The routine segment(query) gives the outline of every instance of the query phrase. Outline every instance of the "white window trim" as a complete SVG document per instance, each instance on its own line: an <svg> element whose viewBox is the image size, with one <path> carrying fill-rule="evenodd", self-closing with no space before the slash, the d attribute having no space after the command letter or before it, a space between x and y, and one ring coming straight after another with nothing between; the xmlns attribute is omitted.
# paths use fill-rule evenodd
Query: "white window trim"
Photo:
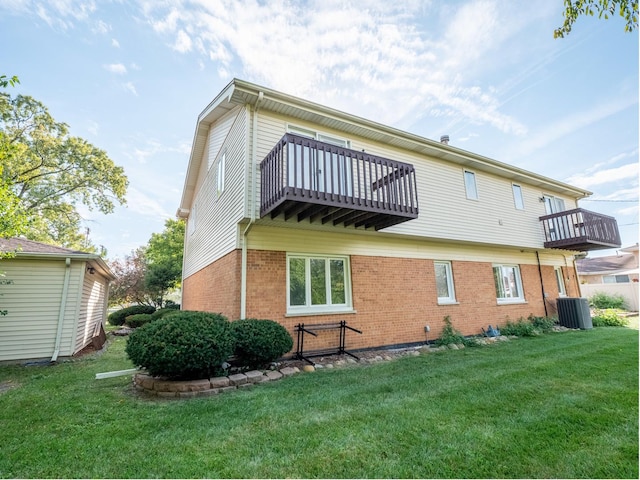
<svg viewBox="0 0 640 480"><path fill-rule="evenodd" d="M497 296L498 292L496 290L496 297L498 305L509 304L527 303L525 298L521 274L521 270L519 265L515 264L492 264L492 275L494 275L493 269L498 268L514 268L516 273L515 278L516 286L521 296L517 297L509 297L501 298Z"/></svg>
<svg viewBox="0 0 640 480"><path fill-rule="evenodd" d="M219 158L217 162L216 171L216 189L218 199L224 191L225 185L225 180L226 158L226 152L224 152Z"/></svg>
<svg viewBox="0 0 640 480"><path fill-rule="evenodd" d="M564 279L564 278L561 267L555 267L554 270L556 277L556 281L558 285L559 292L558 292L560 297L565 297L567 296L566 291L566 285Z"/></svg>
<svg viewBox="0 0 640 480"><path fill-rule="evenodd" d="M339 313L348 313L353 312L351 282L350 260L348 256L339 255L306 254L304 253L287 253L286 258L286 316ZM290 306L290 269L289 267L291 258L301 258L305 259L305 278L306 302L310 302L310 288L311 290L310 277L311 274L309 266L310 259L340 260L344 261L345 283L345 304L339 304L310 305L296 306ZM330 291L330 281L326 278L326 288Z"/></svg>
<svg viewBox="0 0 640 480"><path fill-rule="evenodd" d="M512 190L514 202L514 205L516 210L525 210L524 195L522 186L519 184L512 183ZM518 205L518 204L520 200L521 206ZM520 194L516 194L516 191L520 192L518 193Z"/></svg>
<svg viewBox="0 0 640 480"><path fill-rule="evenodd" d="M465 189L466 197L467 199L476 201L479 200L479 193L478 189L477 176L475 172L471 170L465 168L463 171L463 180ZM467 183L467 174L471 174L473 179L473 184L475 192L471 192L469 190ZM470 195L473 193L475 193L475 196Z"/></svg>
<svg viewBox="0 0 640 480"><path fill-rule="evenodd" d="M450 261L441 261L437 260L439 261L434 261L434 270L436 265L444 265L446 273L446 279L449 293L449 297L437 297L437 301L439 305L446 304L457 304L455 293L454 280L453 278L452 265ZM437 276L436 278L436 294L437 292Z"/></svg>

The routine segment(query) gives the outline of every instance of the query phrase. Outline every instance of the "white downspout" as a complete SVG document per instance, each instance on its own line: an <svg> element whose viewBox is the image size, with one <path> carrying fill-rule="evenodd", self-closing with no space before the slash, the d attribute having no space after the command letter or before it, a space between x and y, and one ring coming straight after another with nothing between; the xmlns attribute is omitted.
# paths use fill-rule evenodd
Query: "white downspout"
<svg viewBox="0 0 640 480"><path fill-rule="evenodd" d="M252 130L252 144L251 155L249 161L250 172L252 185L248 205L250 212L250 219L242 234L241 282L241 294L240 317L242 319L246 318L247 288L247 248L248 234L255 220L255 203L257 170L256 166L257 148L257 134L258 120L257 116L260 104L265 94L261 90L253 107Z"/></svg>
<svg viewBox="0 0 640 480"><path fill-rule="evenodd" d="M56 362L59 354L64 321L70 276L70 271L71 259L67 257L65 260L65 272L62 295L60 306L56 336L54 350L51 360L51 362Z"/></svg>

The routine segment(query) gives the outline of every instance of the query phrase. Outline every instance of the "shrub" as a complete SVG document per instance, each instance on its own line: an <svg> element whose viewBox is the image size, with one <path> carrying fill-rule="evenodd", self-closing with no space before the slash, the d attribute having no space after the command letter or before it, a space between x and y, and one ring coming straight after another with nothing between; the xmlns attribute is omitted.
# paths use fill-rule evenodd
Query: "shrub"
<svg viewBox="0 0 640 480"><path fill-rule="evenodd" d="M292 349L293 345L293 339L287 330L277 322L270 320L248 319L241 319L231 323L235 339L235 348L234 353L238 361L244 365L255 368L273 361L277 359Z"/></svg>
<svg viewBox="0 0 640 480"><path fill-rule="evenodd" d="M527 320L521 317L517 322L508 321L505 325L500 328L502 335L513 335L521 337L528 336L536 336L541 332L535 328L531 321Z"/></svg>
<svg viewBox="0 0 640 480"><path fill-rule="evenodd" d="M453 344L465 343L464 336L457 330L452 326L451 320L449 316L445 316L443 320L446 326L444 327L440 337L434 343L439 346L443 346Z"/></svg>
<svg viewBox="0 0 640 480"><path fill-rule="evenodd" d="M601 310L595 310L592 319L592 323L594 327L613 326L626 326L628 322L627 319L619 315L619 311L612 309L605 309Z"/></svg>
<svg viewBox="0 0 640 480"><path fill-rule="evenodd" d="M108 317L108 322L110 325L119 326L124 324L128 316L139 314L150 314L156 311L155 307L147 305L133 305L135 306L126 307L112 313Z"/></svg>
<svg viewBox="0 0 640 480"><path fill-rule="evenodd" d="M531 315L527 318L531 323L535 329L539 330L540 332L547 333L551 331L556 323L557 323L557 319L552 317L538 317Z"/></svg>
<svg viewBox="0 0 640 480"><path fill-rule="evenodd" d="M156 310L154 313L151 314L153 318L153 320L157 320L158 319L163 318L168 315L174 314L180 312L180 310L172 307L168 308L167 307Z"/></svg>
<svg viewBox="0 0 640 480"><path fill-rule="evenodd" d="M622 295L616 294L611 295L604 293L600 292L596 292L589 298L589 302L592 307L598 309L623 309L627 306L624 298Z"/></svg>
<svg viewBox="0 0 640 480"><path fill-rule="evenodd" d="M129 327L134 328L138 328L150 322L154 319L153 314L148 314L142 313L144 314L136 314L126 317L125 322Z"/></svg>
<svg viewBox="0 0 640 480"><path fill-rule="evenodd" d="M129 336L125 350L128 356L135 365L147 369L150 375L184 379L208 378L222 373L221 365L233 353L234 339L231 325L223 315L211 313L188 311L182 311L151 322L137 329Z"/></svg>

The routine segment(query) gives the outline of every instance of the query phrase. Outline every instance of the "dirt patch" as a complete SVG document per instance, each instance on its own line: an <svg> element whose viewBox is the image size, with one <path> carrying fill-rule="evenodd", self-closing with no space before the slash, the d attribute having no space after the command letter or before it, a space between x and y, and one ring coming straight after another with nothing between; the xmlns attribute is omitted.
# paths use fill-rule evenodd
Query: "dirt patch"
<svg viewBox="0 0 640 480"><path fill-rule="evenodd" d="M0 382L0 394L2 394L14 388L18 388L18 385L11 381L2 381L4 382Z"/></svg>

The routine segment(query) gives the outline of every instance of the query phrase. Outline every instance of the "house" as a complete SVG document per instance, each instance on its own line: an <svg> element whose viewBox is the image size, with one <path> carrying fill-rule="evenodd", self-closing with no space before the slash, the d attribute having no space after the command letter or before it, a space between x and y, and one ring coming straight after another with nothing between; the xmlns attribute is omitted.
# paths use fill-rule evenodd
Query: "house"
<svg viewBox="0 0 640 480"><path fill-rule="evenodd" d="M76 354L89 345L100 347L106 339L103 328L106 318L109 282L115 278L103 260L97 255L44 244L20 238L0 239L0 251L16 252L14 257L0 260L0 324L0 361L40 360L53 361Z"/></svg>
<svg viewBox="0 0 640 480"><path fill-rule="evenodd" d="M237 79L228 84L198 116L178 217L186 219L182 306L186 309L219 312L230 318L267 318L280 322L294 335L297 326L345 321L363 334L348 333L347 345L354 349L418 343L438 337L448 315L456 329L467 335L480 333L482 328L522 317L555 313L555 299L561 295L580 296L574 261L577 253L621 244L615 219L579 208L577 201L591 192L449 145L446 137L439 142Z"/></svg>
<svg viewBox="0 0 640 480"><path fill-rule="evenodd" d="M624 297L629 310L638 312L638 290L639 270L638 243L631 246L617 250L616 255L587 258L581 258L576 261L577 271L581 285L581 291L584 296L589 297L596 293L605 293L611 295L620 295Z"/></svg>

